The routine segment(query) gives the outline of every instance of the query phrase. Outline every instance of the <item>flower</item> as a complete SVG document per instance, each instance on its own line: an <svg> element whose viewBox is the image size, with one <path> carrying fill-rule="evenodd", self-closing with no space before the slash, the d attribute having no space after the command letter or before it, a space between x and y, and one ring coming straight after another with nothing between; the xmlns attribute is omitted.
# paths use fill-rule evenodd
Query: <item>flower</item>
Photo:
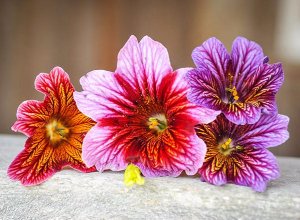
<svg viewBox="0 0 300 220"><path fill-rule="evenodd" d="M281 144L287 140L289 136L287 129L289 118L283 115L262 115L260 120L254 124L249 125L237 125L227 120L225 116L221 114L211 123L206 125L202 124L196 126L196 131L199 137L204 140L207 146L207 151L205 161L199 171L202 180L215 185L222 185L228 182L250 187L259 192L264 191L268 182L279 177L279 171L276 159L266 148L276 146Z"/></svg>
<svg viewBox="0 0 300 220"><path fill-rule="evenodd" d="M17 120L12 127L12 130L21 132L28 136L28 138L25 144L25 149L21 151L8 168L8 175L11 179L20 181L23 185L27 186L39 184L45 181L65 166L69 166L77 170L84 172L94 171L96 168L87 168L81 159L82 147L82 141L86 133L96 122L84 115L79 111L73 98L74 89L70 81L68 74L60 67L56 67L48 74L42 73L37 76L35 83L36 90L46 94L43 102L32 100L26 101L21 104L17 111Z"/></svg>
<svg viewBox="0 0 300 220"><path fill-rule="evenodd" d="M140 42L132 35L119 53L117 67L115 73L102 70L96 70L79 79L84 91L74 93L74 97L78 107L83 112L98 123L87 134L83 142L83 161L89 166L95 165L100 172L109 169L115 171L124 170L128 164L133 164L139 168L144 176L150 177L161 176L177 176L184 170L189 174L195 174L203 162L206 149L204 142L197 137L194 127L198 123L209 122L215 119L216 115L214 111L199 107L189 102L186 97L187 85L183 78L186 69L172 71L167 50L163 45L146 36Z"/></svg>
<svg viewBox="0 0 300 220"><path fill-rule="evenodd" d="M223 44L217 38L210 38L200 46L193 50L192 57L197 67L188 72L187 79L190 88L188 94L189 100L198 105L222 112L228 120L236 124L252 124L258 121L262 113L271 114L277 114L277 108L275 100L275 95L282 84L284 79L282 67L280 63L272 64L268 64L268 58L264 56L262 49L259 45L242 37L237 37L233 43L231 55L228 54Z"/></svg>

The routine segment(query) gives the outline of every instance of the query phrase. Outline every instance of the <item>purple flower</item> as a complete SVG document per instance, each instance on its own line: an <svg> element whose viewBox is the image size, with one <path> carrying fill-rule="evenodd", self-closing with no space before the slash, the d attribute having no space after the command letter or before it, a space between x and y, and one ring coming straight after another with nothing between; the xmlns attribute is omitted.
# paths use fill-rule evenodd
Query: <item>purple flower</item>
<svg viewBox="0 0 300 220"><path fill-rule="evenodd" d="M215 185L222 185L228 182L250 187L259 192L264 191L268 182L279 177L279 171L276 159L272 153L265 148L277 146L281 144L287 140L289 136L287 129L289 118L283 115L277 115L273 116L263 114L258 122L254 124L242 125L237 125L229 121L221 113L216 120L209 124L196 125L196 131L198 135L207 144L207 151L204 164L199 170L202 180Z"/></svg>
<svg viewBox="0 0 300 220"><path fill-rule="evenodd" d="M233 43L231 55L229 55L223 44L217 38L210 38L200 46L194 49L192 55L196 68L189 71L187 77L190 88L188 94L189 100L198 105L222 112L228 120L237 124L252 124L258 121L262 113L273 114L277 114L277 108L275 100L275 96L283 82L284 78L281 63L272 64L268 64L268 58L264 56L262 49L259 45L242 37L237 37Z"/></svg>
<svg viewBox="0 0 300 220"><path fill-rule="evenodd" d="M140 42L132 35L119 53L116 72L100 70L93 71L81 78L80 82L84 91L75 93L74 97L79 109L98 123L87 134L83 143L83 159L88 166L95 166L100 171L109 169L117 171L127 168L125 183L142 182L137 180L138 173L136 166L141 170L144 176L177 176L183 171L191 175L195 174L203 163L206 151L205 143L195 134L194 126L200 123L208 123L216 118L215 111L197 106L187 101L187 85L183 78L188 69L173 70L170 64L168 53L164 46L148 37L144 37Z"/></svg>

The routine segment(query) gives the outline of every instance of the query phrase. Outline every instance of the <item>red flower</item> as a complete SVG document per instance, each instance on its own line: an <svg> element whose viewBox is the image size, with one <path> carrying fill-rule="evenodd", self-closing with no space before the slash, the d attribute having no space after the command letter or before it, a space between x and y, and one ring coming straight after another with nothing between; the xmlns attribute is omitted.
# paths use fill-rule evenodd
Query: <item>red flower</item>
<svg viewBox="0 0 300 220"><path fill-rule="evenodd" d="M79 111L73 98L74 89L70 81L68 74L60 67L56 67L48 74L42 73L37 76L35 83L36 90L45 94L45 98L43 102L32 100L23 102L19 107L17 113L17 120L12 127L12 130L21 132L25 134L29 137L25 144L25 148L15 159L8 168L8 174L11 179L21 181L22 184L27 186L39 184L45 181L65 166L69 166L77 170L84 172L94 171L94 167L88 169L81 159L82 145L82 141L86 133L96 122L84 115Z"/></svg>

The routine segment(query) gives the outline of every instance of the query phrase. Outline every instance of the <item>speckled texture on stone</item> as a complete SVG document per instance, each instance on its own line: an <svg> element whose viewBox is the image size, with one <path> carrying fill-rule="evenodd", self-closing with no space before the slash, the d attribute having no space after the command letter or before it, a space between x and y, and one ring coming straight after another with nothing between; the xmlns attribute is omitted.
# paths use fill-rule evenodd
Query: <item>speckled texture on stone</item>
<svg viewBox="0 0 300 220"><path fill-rule="evenodd" d="M281 177L269 184L267 191L263 193L257 193L246 187L231 185L220 187L213 186L202 182L196 177L163 178L147 179L144 186L137 186L131 189L126 188L123 184L123 174L110 172L85 174L70 170L65 170L55 175L45 183L35 187L22 187L20 183L9 180L6 174L7 167L23 146L25 138L17 136L0 135L0 219L132 219L234 219L300 219L300 159L294 158L278 158L281 169Z"/></svg>

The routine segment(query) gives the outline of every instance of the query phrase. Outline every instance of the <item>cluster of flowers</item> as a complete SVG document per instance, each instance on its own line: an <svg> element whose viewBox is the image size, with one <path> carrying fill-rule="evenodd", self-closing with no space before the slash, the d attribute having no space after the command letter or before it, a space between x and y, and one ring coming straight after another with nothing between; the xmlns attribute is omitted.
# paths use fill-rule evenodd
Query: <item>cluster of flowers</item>
<svg viewBox="0 0 300 220"><path fill-rule="evenodd" d="M201 180L217 185L223 185L227 182L250 187L257 191L264 191L268 182L279 177L279 170L275 156L266 148L280 145L288 139L288 117L277 113L275 95L283 82L283 72L281 64L269 64L259 45L239 36L233 43L231 55L229 54L222 43L215 38L211 38L193 50L192 57L197 68L183 68L174 71L171 67L167 50L163 45L146 36L140 42L132 35L119 53L116 71L112 72L101 70L92 71L81 78L82 92L75 91L66 72L58 66L48 74L42 73L36 77L35 88L46 95L42 102L32 100L23 102L19 107L17 113L17 120L11 129L19 131L28 136L24 150L17 156L8 169L8 174L11 179L20 181L25 186L40 184L66 166L85 172L111 170L116 171L125 170L124 181L126 185L144 184L144 177L179 176L184 170L188 176L199 173Z"/></svg>

